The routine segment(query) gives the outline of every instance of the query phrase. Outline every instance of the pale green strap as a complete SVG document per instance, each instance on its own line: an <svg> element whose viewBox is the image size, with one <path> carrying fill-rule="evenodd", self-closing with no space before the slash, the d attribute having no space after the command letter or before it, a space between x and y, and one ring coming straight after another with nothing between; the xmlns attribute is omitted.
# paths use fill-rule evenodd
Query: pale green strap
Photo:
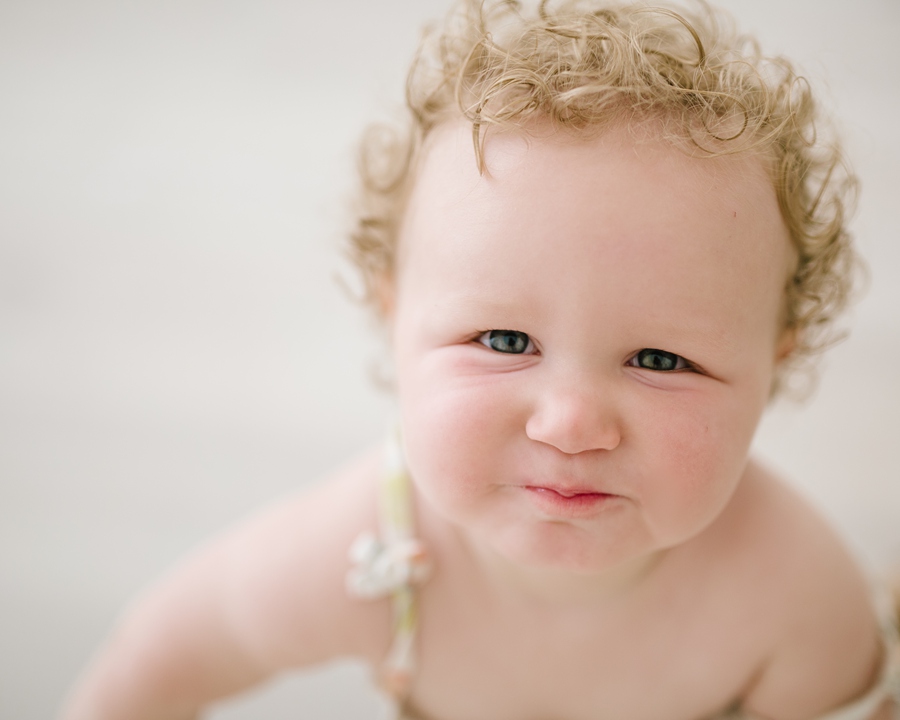
<svg viewBox="0 0 900 720"><path fill-rule="evenodd" d="M397 545L408 548L406 582L395 587L392 592L393 627L394 635L391 648L386 659L384 670L386 687L396 698L404 698L408 693L415 668L415 639L417 624L417 605L414 585L424 580L429 571L429 562L424 547L415 539L412 486L406 467L399 431L394 431L386 448L385 469L381 490L380 505L381 531L387 546Z"/></svg>
<svg viewBox="0 0 900 720"><path fill-rule="evenodd" d="M369 533L362 533L350 548L349 557L351 565L346 577L346 585L349 595L363 599L391 598L393 641L383 666L383 682L390 693L401 703L408 693L415 668L415 640L417 621L417 607L415 586L425 581L430 573L430 563L423 544L415 537L412 487L406 467L399 436L396 431L390 438L385 450L384 465L378 488L378 507L379 537Z"/></svg>

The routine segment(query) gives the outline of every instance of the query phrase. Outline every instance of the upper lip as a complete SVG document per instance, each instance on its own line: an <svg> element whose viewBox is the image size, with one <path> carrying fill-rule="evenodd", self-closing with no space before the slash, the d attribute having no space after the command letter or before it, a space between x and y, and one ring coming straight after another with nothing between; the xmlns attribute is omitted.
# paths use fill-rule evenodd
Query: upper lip
<svg viewBox="0 0 900 720"><path fill-rule="evenodd" d="M614 494L597 488L584 485L561 485L551 484L531 483L524 486L531 489L549 490L565 497L572 497L583 494L596 494L610 495Z"/></svg>

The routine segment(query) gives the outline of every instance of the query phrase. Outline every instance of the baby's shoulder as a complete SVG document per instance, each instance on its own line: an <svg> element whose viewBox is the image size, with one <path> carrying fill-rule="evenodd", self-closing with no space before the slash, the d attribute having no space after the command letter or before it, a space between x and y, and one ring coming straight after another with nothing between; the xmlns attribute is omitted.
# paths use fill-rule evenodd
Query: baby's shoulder
<svg viewBox="0 0 900 720"><path fill-rule="evenodd" d="M739 587L751 604L747 610L764 617L774 643L771 653L747 693L747 705L760 716L812 716L840 705L865 691L872 683L877 672L880 654L878 623L874 612L869 581L839 536L824 518L794 489L759 464L751 463L733 502L721 519L726 522L720 530L740 558Z"/></svg>
<svg viewBox="0 0 900 720"><path fill-rule="evenodd" d="M359 533L377 529L377 489L381 452L371 452L346 465L314 485L256 515L215 544L227 557L228 573L227 586L232 600L229 612L233 622L271 667L303 665L345 655L379 658L389 640L389 607L386 602L361 603L347 596L345 578L349 565L348 550Z"/></svg>
<svg viewBox="0 0 900 720"><path fill-rule="evenodd" d="M870 586L858 563L841 537L810 501L773 472L759 463L751 461L733 501L721 518L743 558L745 572L752 578L770 578L769 585L783 607L790 607L794 602L813 603L824 610L845 612L848 607L871 611Z"/></svg>

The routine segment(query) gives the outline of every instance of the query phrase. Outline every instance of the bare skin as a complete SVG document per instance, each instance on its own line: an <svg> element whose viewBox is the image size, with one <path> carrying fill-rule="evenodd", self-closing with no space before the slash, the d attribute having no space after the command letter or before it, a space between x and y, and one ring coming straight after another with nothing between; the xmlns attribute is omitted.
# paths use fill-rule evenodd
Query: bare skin
<svg viewBox="0 0 900 720"><path fill-rule="evenodd" d="M477 577L484 573L477 560L463 552L454 553L455 563L441 557L441 572L423 592L422 669L413 704L430 720L461 718L585 718L612 717L704 719L737 702L758 717L808 718L859 694L872 684L879 656L877 633L864 580L831 531L800 499L760 467L751 464L729 508L701 535L666 554L650 572L626 592L566 602ZM770 528L765 538L758 537L758 527ZM798 608L806 610L798 625Z"/></svg>
<svg viewBox="0 0 900 720"><path fill-rule="evenodd" d="M806 718L851 699L871 685L880 655L876 629L864 580L829 527L778 480L751 463L731 504L704 533L670 553L628 593L569 601L524 592L488 576L455 532L420 501L421 530L438 569L421 594L420 666L411 703L427 720L621 717L699 720L738 702L762 718ZM345 656L365 657L376 674L389 646L389 609L386 601L353 601L345 593L346 548L360 529L373 529L378 452L333 477L322 489L262 515L198 553L132 612L70 701L66 720L114 718L194 718L208 702L243 690L276 671ZM346 521L321 534L314 519L328 517L338 505Z"/></svg>
<svg viewBox="0 0 900 720"><path fill-rule="evenodd" d="M792 344L778 322L790 250L765 167L759 157L696 159L656 140L613 129L596 139L498 134L488 146L489 177L477 175L466 127L451 125L436 131L420 173L403 231L397 280L385 293L397 368L401 422L413 482L419 533L434 557L436 572L420 592L419 664L409 705L426 720L598 720L702 720L739 704L750 716L772 720L808 720L864 694L878 674L882 651L866 582L834 534L801 499L747 456L775 371ZM347 548L361 531L374 531L379 454L376 450L309 492L260 516L206 547L137 605L74 693L64 720L155 720L192 718L214 699L239 691L281 670L348 656L364 658L376 673L391 643L388 602L350 600L344 590Z"/></svg>

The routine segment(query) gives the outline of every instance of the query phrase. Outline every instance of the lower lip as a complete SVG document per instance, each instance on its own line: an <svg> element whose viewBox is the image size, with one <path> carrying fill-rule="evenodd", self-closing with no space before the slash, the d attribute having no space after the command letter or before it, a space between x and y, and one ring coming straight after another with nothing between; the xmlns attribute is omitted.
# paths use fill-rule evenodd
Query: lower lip
<svg viewBox="0 0 900 720"><path fill-rule="evenodd" d="M531 498L543 512L556 517L573 518L582 518L592 516L603 510L609 505L619 499L618 495L591 492L574 494L570 496L561 494L549 488L533 486L526 486L525 489Z"/></svg>

